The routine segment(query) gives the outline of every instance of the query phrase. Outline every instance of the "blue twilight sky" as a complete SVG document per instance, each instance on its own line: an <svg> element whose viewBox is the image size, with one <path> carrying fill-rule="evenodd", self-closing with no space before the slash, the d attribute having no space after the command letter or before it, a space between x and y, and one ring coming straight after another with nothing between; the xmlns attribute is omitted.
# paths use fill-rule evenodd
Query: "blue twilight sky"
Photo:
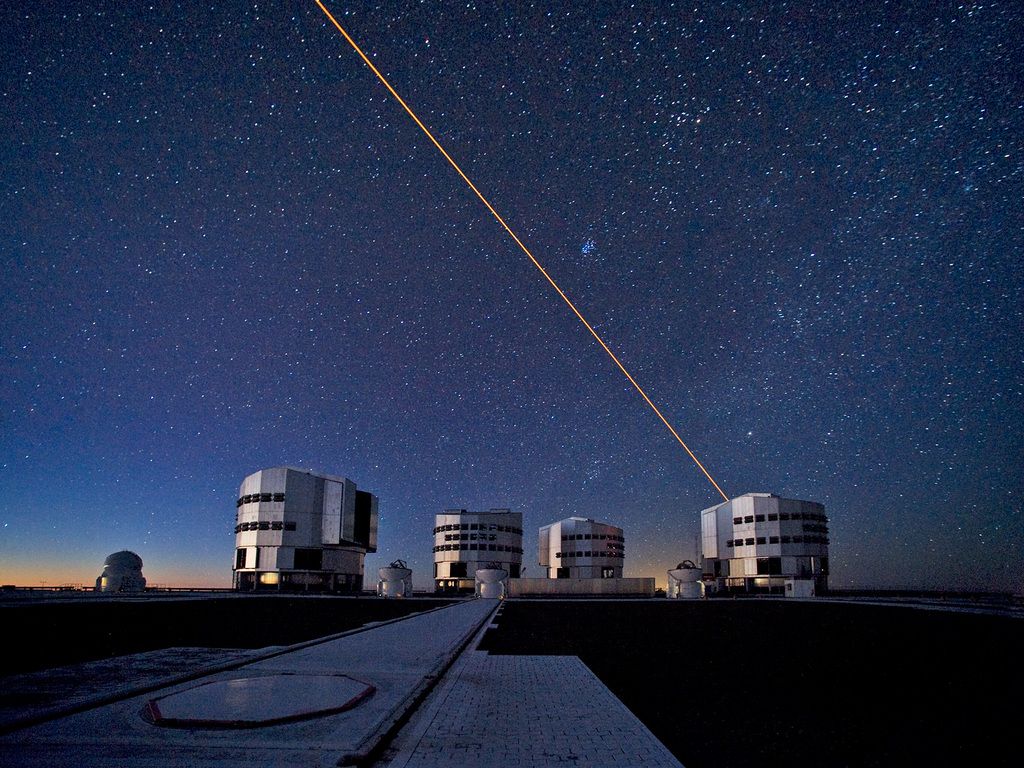
<svg viewBox="0 0 1024 768"><path fill-rule="evenodd" d="M142 555L150 584L229 585L237 491L245 474L284 463L347 476L380 498L380 552L368 559L368 573L401 556L428 585L433 516L445 508L508 507L524 513L526 575L536 575L536 528L573 514L624 527L627 575L657 575L694 554L699 511L721 498L564 304L313 3L52 3L8 7L0 68L0 319L0 582L24 584L93 581L107 554L126 547ZM330 2L329 7L586 316L730 496L756 490L822 502L831 517L832 585L1024 589L1022 286L1024 260L1024 14L1019 3L868 2L566 3Z"/></svg>

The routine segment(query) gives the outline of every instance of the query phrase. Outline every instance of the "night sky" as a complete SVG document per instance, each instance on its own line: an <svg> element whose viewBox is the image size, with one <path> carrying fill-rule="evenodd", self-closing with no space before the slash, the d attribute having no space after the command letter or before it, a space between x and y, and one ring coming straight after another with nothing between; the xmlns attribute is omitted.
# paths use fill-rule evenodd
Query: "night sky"
<svg viewBox="0 0 1024 768"><path fill-rule="evenodd" d="M367 584L395 557L409 561L421 589L429 586L434 515L446 508L511 508L524 514L525 576L538 576L536 528L574 514L624 527L627 576L657 576L694 553L700 510L723 499L544 279L311 0L291 3L15 3L7 8L0 48L0 341L0 583L92 584L107 554L127 547L142 556L150 585L230 585L238 486L246 474L283 463L345 476L380 497L379 553L367 558ZM830 518L832 586L1024 589L1024 12L1019 3L869 3L331 3L327 5L607 342L729 496L762 491L823 503Z"/></svg>

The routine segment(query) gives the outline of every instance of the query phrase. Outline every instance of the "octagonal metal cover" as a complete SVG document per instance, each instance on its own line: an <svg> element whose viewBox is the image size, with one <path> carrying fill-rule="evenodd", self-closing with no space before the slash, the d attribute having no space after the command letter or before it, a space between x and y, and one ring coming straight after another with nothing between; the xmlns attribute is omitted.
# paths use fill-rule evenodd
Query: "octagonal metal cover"
<svg viewBox="0 0 1024 768"><path fill-rule="evenodd" d="M283 673L273 675L212 681L188 689L149 700L143 711L144 717L155 725L169 727L256 728L339 713L356 706L375 691L375 687L344 675Z"/></svg>

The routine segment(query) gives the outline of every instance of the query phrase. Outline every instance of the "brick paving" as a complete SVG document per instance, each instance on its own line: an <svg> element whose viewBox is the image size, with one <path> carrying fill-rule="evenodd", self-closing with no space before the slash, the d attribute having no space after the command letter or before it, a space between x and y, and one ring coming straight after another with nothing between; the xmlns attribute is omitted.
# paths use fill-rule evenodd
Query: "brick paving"
<svg viewBox="0 0 1024 768"><path fill-rule="evenodd" d="M388 768L428 768L457 765L467 768L495 768L563 765L584 766L641 766L682 768L680 763L576 656L493 656L475 650L464 654L422 711L401 736L397 754L389 761Z"/></svg>

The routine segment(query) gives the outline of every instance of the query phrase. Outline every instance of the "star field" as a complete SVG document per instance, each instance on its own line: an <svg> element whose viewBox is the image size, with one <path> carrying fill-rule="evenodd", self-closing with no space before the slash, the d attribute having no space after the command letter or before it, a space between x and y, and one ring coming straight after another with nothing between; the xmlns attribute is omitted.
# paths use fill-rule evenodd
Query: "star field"
<svg viewBox="0 0 1024 768"><path fill-rule="evenodd" d="M368 584L379 567L400 556L428 586L433 515L449 507L523 511L526 576L537 575L535 529L575 513L625 528L627 575L656 575L693 556L700 511L721 498L558 296L313 3L92 4L40 4L10 12L0 77L0 277L4 374L0 382L0 579L5 583L92 582L109 553L126 547L142 555L150 584L230 584L236 488L247 473L284 463L346 476L380 497L380 553L367 559ZM597 330L729 496L764 491L823 503L830 518L832 585L1021 590L1024 583L1024 301L1024 14L1016 4L871 3L848 9L817 2L620 4L330 3L330 9Z"/></svg>

